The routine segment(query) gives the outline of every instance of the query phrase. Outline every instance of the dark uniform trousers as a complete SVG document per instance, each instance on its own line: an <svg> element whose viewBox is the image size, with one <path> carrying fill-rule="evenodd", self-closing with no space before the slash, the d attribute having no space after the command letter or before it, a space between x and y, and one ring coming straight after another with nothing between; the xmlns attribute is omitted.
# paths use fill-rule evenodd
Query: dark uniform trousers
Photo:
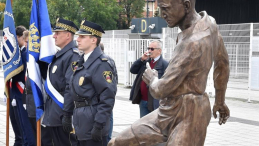
<svg viewBox="0 0 259 146"><path fill-rule="evenodd" d="M36 144L36 143L35 139L33 135L33 131L31 127L31 125L29 121L28 115L26 111L23 106L22 99L22 94L19 98L17 95L12 95L15 91L17 94L17 91L13 90L11 95L14 96L10 99L15 98L16 100L16 106L13 107L17 124L18 125L19 125L20 134L22 135L23 143L22 145L25 146L35 146Z"/></svg>
<svg viewBox="0 0 259 146"><path fill-rule="evenodd" d="M9 105L10 109L9 107L10 113L10 119L12 126L15 136L15 139L14 146L22 146L22 138L20 126L19 122L16 120L16 116L17 117L19 116L14 114L16 113L14 110L13 105L12 107L11 103L13 99L14 98L10 97L10 101Z"/></svg>
<svg viewBox="0 0 259 146"><path fill-rule="evenodd" d="M67 88L71 75L73 74L73 70L71 67L72 62L77 60L79 56L77 49L73 41L69 43L62 49L56 54L52 62L49 66L48 75L49 73L49 80L54 88L58 92L63 96L64 100L63 108L56 103L49 94L47 90L46 89L48 96L45 103L45 113L42 124L48 127L50 131L50 136L52 137L52 141L54 146L77 146L77 140L75 134L71 134L63 130L62 121L62 119L67 109L66 101L70 95L68 91L67 92Z"/></svg>
<svg viewBox="0 0 259 146"><path fill-rule="evenodd" d="M49 127L45 127L41 126L41 146L53 146L53 142L50 136L50 132L51 132ZM36 118L33 118L29 117L30 122L33 130L35 139L37 139L37 125Z"/></svg>

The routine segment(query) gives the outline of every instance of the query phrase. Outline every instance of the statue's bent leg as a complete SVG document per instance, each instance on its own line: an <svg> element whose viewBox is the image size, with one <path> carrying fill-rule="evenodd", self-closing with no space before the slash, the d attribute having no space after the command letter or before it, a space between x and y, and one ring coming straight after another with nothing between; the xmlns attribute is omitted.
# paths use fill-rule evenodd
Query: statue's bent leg
<svg viewBox="0 0 259 146"><path fill-rule="evenodd" d="M183 114L183 120L170 130L170 135L168 138L167 146L203 146L205 140L207 127L209 124L211 117L211 111L209 99L207 94L201 95L195 95L190 94L183 96L183 102L181 110L180 109L179 114Z"/></svg>
<svg viewBox="0 0 259 146"><path fill-rule="evenodd" d="M133 125L122 132L115 138L110 141L108 145L109 146L152 146L156 144L166 142L167 138L168 137L164 137L160 129L156 125L157 114L157 110L156 110L151 113L136 121Z"/></svg>

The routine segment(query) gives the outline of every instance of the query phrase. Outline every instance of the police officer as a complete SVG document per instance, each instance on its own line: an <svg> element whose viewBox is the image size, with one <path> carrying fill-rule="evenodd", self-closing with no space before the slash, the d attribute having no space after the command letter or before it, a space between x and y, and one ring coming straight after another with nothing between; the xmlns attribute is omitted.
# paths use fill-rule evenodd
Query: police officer
<svg viewBox="0 0 259 146"><path fill-rule="evenodd" d="M75 65L76 69L71 79L70 86L71 95L73 98L75 107L73 115L73 124L75 129L75 133L79 141L79 146L107 146L107 137L109 132L110 126L110 115L112 111L114 105L117 88L116 86L117 82L115 78L114 64L112 64L108 57L102 52L99 46L101 39L102 33L104 33L103 29L97 24L84 20L83 20L80 27L79 31L75 33L79 36L77 39L78 45L78 49L84 52L79 61Z"/></svg>
<svg viewBox="0 0 259 146"><path fill-rule="evenodd" d="M71 21L66 20L61 18L57 18L56 25L53 31L55 32L53 36L55 40L55 45L61 49L55 56L52 62L49 66L47 73L47 78L44 86L48 96L47 97L45 105L45 113L44 118L42 123L50 128L54 146L77 146L77 141L75 135L71 133L72 129L71 122L72 113L67 105L67 104L71 98L69 92L68 87L69 81L73 71L70 65L73 61L78 60L79 54L75 44L73 40L75 32L78 30L77 26Z"/></svg>

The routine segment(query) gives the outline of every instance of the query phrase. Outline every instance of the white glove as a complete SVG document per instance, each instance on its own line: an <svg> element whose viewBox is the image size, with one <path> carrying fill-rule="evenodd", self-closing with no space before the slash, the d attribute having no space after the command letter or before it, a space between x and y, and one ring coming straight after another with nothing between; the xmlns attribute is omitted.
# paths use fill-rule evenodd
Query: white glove
<svg viewBox="0 0 259 146"><path fill-rule="evenodd" d="M12 101L12 105L13 107L17 105L16 102L16 100L14 98Z"/></svg>

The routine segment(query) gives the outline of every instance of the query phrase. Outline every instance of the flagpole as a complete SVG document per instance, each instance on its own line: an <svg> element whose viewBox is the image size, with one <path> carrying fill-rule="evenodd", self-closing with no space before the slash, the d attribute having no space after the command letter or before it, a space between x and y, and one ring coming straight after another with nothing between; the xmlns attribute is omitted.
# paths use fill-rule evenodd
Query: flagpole
<svg viewBox="0 0 259 146"><path fill-rule="evenodd" d="M6 102L7 106L5 107L7 107L6 118L6 146L9 146L9 121L10 109L9 111L10 107L10 93L9 92L5 93L7 94L6 97L7 95ZM9 82L7 82L6 85L7 88ZM10 92L9 88L8 89Z"/></svg>
<svg viewBox="0 0 259 146"><path fill-rule="evenodd" d="M37 146L41 146L41 117L37 122ZM37 0L37 2L38 4L38 0Z"/></svg>
<svg viewBox="0 0 259 146"><path fill-rule="evenodd" d="M37 146L41 146L41 117L37 122Z"/></svg>
<svg viewBox="0 0 259 146"><path fill-rule="evenodd" d="M9 94L10 90L10 88L7 89L9 90L6 94L7 94L6 97L7 95L6 102L7 106L5 107L7 108L6 111L6 146L9 146L9 123L10 109L10 92ZM8 82L9 83L8 81L6 84L6 88L5 86L6 89L7 85L9 86ZM12 7L12 2L14 1L11 0L11 5Z"/></svg>

